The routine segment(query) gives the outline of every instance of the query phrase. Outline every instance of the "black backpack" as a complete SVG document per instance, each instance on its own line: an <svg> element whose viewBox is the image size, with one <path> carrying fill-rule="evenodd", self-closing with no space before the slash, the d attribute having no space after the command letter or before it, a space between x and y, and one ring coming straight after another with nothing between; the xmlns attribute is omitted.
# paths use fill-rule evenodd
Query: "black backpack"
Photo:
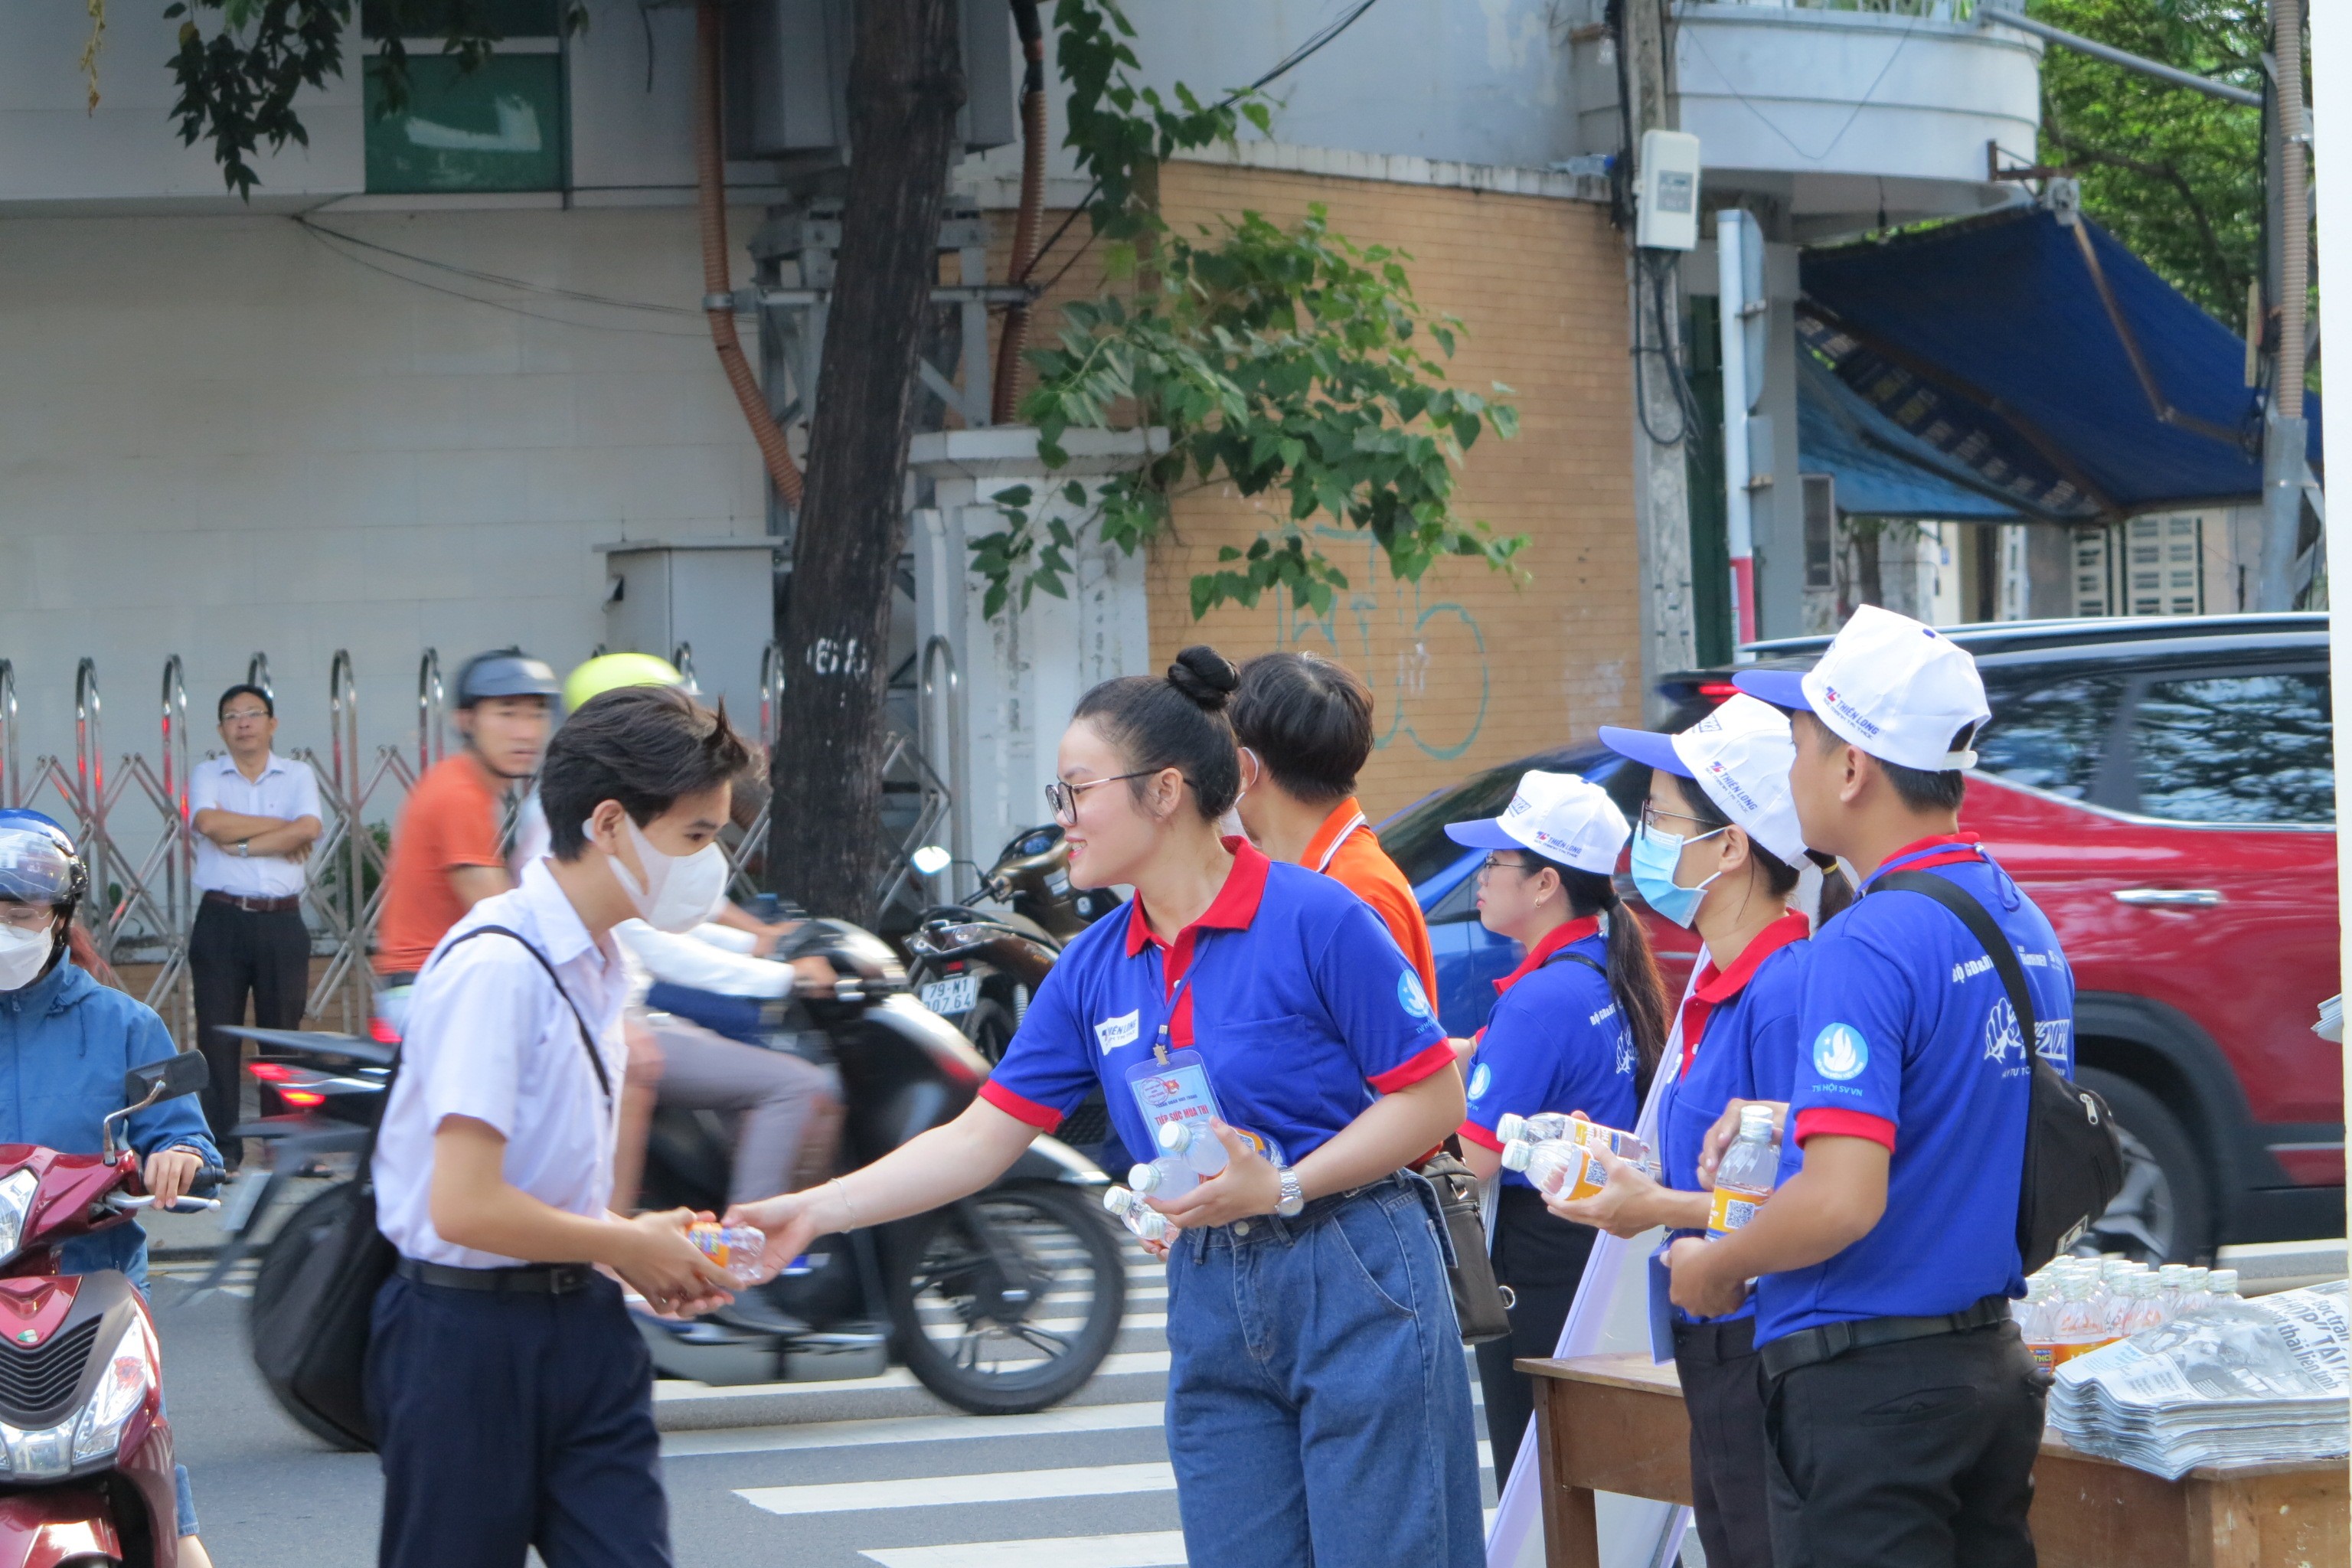
<svg viewBox="0 0 2352 1568"><path fill-rule="evenodd" d="M2024 1272L2032 1274L2071 1246L2105 1211L2123 1187L2124 1158L2110 1110L2100 1094L2057 1073L2039 1053L2036 1014L2015 949L1979 901L1952 881L1926 871L1902 871L1885 876L1870 890L1909 890L1935 900L1961 921L1990 958L2020 1024L2024 1050L2032 1068L2016 1236Z"/></svg>

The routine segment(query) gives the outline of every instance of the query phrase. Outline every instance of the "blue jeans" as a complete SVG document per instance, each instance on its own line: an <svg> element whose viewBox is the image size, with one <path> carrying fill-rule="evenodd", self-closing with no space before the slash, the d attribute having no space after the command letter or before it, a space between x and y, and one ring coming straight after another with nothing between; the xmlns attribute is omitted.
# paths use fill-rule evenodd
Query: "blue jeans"
<svg viewBox="0 0 2352 1568"><path fill-rule="evenodd" d="M1294 1220L1269 1216L1182 1235L1170 1255L1168 1433L1189 1559L1216 1568L1297 1568L1311 1563L1361 1568L1484 1568L1483 1516L1467 1379L1432 1191L1420 1177L1400 1174L1313 1202Z"/></svg>

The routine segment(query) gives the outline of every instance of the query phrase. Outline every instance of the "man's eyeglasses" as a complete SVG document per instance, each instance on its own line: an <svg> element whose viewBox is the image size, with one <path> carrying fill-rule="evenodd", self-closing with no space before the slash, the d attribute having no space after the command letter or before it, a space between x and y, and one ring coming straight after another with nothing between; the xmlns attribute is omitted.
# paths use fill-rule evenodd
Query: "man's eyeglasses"
<svg viewBox="0 0 2352 1568"><path fill-rule="evenodd" d="M268 720L273 716L268 711L261 710L226 711L220 715L219 722L224 726L245 721L259 721Z"/></svg>
<svg viewBox="0 0 2352 1568"><path fill-rule="evenodd" d="M1044 785L1044 791L1055 820L1066 826L1075 825L1077 795L1101 784L1150 776L1163 770L1150 769L1078 783L1075 784L1056 782Z"/></svg>

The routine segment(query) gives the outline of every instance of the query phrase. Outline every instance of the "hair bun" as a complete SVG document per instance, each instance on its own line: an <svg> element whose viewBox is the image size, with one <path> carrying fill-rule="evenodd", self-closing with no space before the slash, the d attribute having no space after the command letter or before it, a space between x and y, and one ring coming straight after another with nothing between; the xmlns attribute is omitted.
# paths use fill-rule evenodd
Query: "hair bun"
<svg viewBox="0 0 2352 1568"><path fill-rule="evenodd" d="M1235 665L1207 645L1195 645L1182 649L1167 670L1167 680L1205 712L1222 713L1231 694L1237 689L1240 676Z"/></svg>

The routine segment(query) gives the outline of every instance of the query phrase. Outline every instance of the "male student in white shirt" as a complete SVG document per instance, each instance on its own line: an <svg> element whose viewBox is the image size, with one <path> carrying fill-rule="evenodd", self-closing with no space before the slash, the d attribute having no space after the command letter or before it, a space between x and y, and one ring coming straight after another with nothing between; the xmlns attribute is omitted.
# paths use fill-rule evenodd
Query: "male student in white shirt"
<svg viewBox="0 0 2352 1568"><path fill-rule="evenodd" d="M552 830L551 854L523 868L520 887L476 903L442 940L420 974L411 1001L402 1061L373 1160L380 1228L403 1257L376 1300L367 1380L385 1480L380 1568L520 1568L532 1547L548 1568L664 1568L672 1563L646 1352L604 1265L659 1309L688 1315L726 1301L730 1279L687 1239L688 1210L622 1219L610 1213L617 1094L626 1060L617 1025L627 980L611 930L634 916L664 930L688 930L713 903L726 871L716 840L747 752L722 719L674 689L636 688L604 694L573 714L550 744L539 783Z"/></svg>

